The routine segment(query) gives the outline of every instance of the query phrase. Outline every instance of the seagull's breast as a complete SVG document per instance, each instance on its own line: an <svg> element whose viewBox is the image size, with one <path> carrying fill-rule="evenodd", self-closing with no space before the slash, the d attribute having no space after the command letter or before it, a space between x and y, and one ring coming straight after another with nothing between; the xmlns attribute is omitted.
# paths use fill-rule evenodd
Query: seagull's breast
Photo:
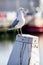
<svg viewBox="0 0 43 65"><path fill-rule="evenodd" d="M17 20L21 21L19 22L25 21L24 15L22 11L19 11L18 14Z"/></svg>
<svg viewBox="0 0 43 65"><path fill-rule="evenodd" d="M17 20L19 20L18 24L14 27L16 28L20 28L25 25L25 20L24 15L22 11L20 11L19 13L18 11L18 16Z"/></svg>
<svg viewBox="0 0 43 65"><path fill-rule="evenodd" d="M21 21L19 21L17 25L16 24L15 29L22 28L25 24L25 22Z"/></svg>

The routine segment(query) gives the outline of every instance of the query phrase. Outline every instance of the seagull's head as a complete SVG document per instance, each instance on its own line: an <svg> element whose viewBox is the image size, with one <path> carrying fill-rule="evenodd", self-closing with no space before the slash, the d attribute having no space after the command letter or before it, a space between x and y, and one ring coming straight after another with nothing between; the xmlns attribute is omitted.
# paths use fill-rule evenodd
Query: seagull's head
<svg viewBox="0 0 43 65"><path fill-rule="evenodd" d="M18 9L18 13L16 14L24 13L23 14L25 18L26 16L26 14L27 8L19 7ZM17 15L17 16L18 16L19 15Z"/></svg>
<svg viewBox="0 0 43 65"><path fill-rule="evenodd" d="M21 7L17 10L25 12L27 9L22 7Z"/></svg>

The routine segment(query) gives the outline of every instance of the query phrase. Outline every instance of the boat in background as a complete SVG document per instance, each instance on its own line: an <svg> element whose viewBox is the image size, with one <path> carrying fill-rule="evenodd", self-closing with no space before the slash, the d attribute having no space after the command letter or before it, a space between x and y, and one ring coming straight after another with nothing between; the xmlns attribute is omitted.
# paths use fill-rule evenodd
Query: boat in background
<svg viewBox="0 0 43 65"><path fill-rule="evenodd" d="M24 34L26 31L26 33L33 32L43 32L43 12L39 10L38 12L33 15L34 16L33 20L23 27L24 31L23 30Z"/></svg>

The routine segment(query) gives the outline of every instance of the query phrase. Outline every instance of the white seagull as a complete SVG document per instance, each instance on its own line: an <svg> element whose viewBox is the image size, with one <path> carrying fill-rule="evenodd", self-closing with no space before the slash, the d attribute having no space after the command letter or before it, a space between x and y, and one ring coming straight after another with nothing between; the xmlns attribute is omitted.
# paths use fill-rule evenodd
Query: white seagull
<svg viewBox="0 0 43 65"><path fill-rule="evenodd" d="M23 12L24 8L19 8L17 12L17 17L12 24L12 26L11 24L8 28L8 30L18 29L16 30L20 29L21 34L22 33L21 29L25 24L25 20L24 13ZM19 32L18 31L18 33L19 33Z"/></svg>

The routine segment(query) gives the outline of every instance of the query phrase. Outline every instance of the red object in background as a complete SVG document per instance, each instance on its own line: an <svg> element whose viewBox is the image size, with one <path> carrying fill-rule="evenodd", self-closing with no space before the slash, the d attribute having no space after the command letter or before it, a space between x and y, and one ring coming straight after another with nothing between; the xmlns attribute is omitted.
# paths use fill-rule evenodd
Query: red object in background
<svg viewBox="0 0 43 65"><path fill-rule="evenodd" d="M43 32L43 27L41 27L29 26L27 24L26 29L28 32Z"/></svg>
<svg viewBox="0 0 43 65"><path fill-rule="evenodd" d="M3 13L1 11L0 13L0 18L4 18L5 17Z"/></svg>

